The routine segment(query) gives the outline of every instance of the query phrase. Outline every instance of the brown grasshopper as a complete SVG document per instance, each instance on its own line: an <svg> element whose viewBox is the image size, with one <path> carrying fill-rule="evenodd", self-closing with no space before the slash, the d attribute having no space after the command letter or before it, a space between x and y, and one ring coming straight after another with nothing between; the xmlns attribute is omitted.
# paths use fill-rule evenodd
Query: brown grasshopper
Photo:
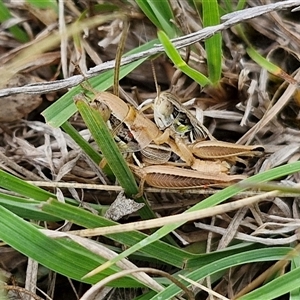
<svg viewBox="0 0 300 300"><path fill-rule="evenodd" d="M108 106L114 116L122 122L124 122L139 145L140 149L144 149L152 143L157 145L166 144L172 152L184 161L186 166L190 167L194 170L162 165L145 167L138 171L137 167L132 167L133 171L140 177L146 176L143 180L147 183L158 187L160 180L153 180L160 174L161 179L167 180L172 178L172 183L170 187L175 187L176 184L174 178L185 178L186 187L199 186L217 183L221 183L225 184L246 178L241 175L230 175L226 174L230 166L225 161L202 161L194 156L204 157L206 152L207 153L213 149L218 149L217 154L211 155L206 154L208 159L219 159L225 157L231 157L239 155L246 155L252 152L256 148L252 146L240 146L233 144L214 141L204 141L191 144L186 144L184 139L176 136L173 138L173 134L170 128L166 128L164 132L158 128L156 124L146 117L142 113L126 103L118 97L108 92L101 92L96 94L96 99ZM226 154L222 156L221 153L222 144L226 146L227 150ZM166 188L166 184L161 181L160 186ZM178 186L182 187L181 180L177 180ZM201 155L196 154L202 151ZM212 143L210 146L206 143ZM182 172L182 177L179 176Z"/></svg>
<svg viewBox="0 0 300 300"><path fill-rule="evenodd" d="M132 169L142 180L151 185L166 187L166 181L171 187L175 187L177 182L178 186L183 187L181 182L185 182L186 187L201 186L209 184L220 183L227 184L234 181L243 179L245 176L237 175L227 175L230 165L225 161L215 160L235 157L239 155L255 155L253 153L256 148L252 146L240 146L233 144L216 141L205 126L199 122L191 113L180 104L176 96L167 92L163 92L158 95L154 102L154 117L156 124L142 113L132 106L126 103L117 96L107 92L96 92L92 90L95 95L94 102L100 102L99 108L105 115L107 120L110 116L110 113L121 122L125 124L133 137L138 144L139 151L153 164L153 162L163 164L169 161L171 152L175 154L184 162L184 166L192 169L163 165L149 166L145 167L140 170L133 166ZM203 140L191 143L185 136L186 132L194 131L195 137ZM186 119L190 122L187 125L180 123ZM174 117L173 114L175 110L179 113ZM160 183L158 177L164 180ZM202 141L207 138L211 141ZM162 150L160 145L165 145ZM178 114L182 114L179 118ZM105 107L106 104L108 111Z"/></svg>

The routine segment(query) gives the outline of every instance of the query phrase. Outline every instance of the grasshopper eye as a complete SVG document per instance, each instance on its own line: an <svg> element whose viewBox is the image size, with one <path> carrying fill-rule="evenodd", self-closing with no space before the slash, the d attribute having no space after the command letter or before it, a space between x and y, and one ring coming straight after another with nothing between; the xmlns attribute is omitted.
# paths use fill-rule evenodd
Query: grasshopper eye
<svg viewBox="0 0 300 300"><path fill-rule="evenodd" d="M90 104L90 105L100 113L103 118L105 122L109 119L111 115L111 111L108 107L107 105L102 102L101 102L96 99Z"/></svg>

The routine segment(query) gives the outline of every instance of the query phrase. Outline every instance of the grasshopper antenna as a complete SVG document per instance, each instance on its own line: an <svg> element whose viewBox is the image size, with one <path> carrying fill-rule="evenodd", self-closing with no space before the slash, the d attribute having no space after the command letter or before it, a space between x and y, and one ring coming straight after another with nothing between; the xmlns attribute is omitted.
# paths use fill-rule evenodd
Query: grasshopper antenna
<svg viewBox="0 0 300 300"><path fill-rule="evenodd" d="M73 62L72 63L77 71L77 72L83 76L84 80L84 81L80 83L80 87L81 86L83 90L88 91L89 91L94 94L97 94L97 91L93 88L88 79L82 71L78 65Z"/></svg>
<svg viewBox="0 0 300 300"><path fill-rule="evenodd" d="M119 86L120 68L121 60L123 52L125 47L125 43L128 33L130 25L126 18L124 22L124 28L121 37L121 39L118 45L117 50L115 62L114 73L114 79L113 94L119 97Z"/></svg>
<svg viewBox="0 0 300 300"><path fill-rule="evenodd" d="M157 97L159 96L160 92L160 88L157 82L157 78L155 68L153 61L152 59L151 62L151 66L154 80L155 84L156 91L157 93Z"/></svg>

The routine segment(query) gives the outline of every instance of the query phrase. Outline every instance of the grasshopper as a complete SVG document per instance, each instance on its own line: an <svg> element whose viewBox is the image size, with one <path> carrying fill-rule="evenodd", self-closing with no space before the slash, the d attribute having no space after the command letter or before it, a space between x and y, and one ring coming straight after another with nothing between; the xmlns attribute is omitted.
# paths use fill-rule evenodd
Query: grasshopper
<svg viewBox="0 0 300 300"><path fill-rule="evenodd" d="M106 105L113 116L126 125L131 134L138 144L138 149L149 159L151 164L157 164L139 168L135 166L131 166L134 173L141 178L141 181L156 187L169 188L197 187L211 185L227 185L231 183L246 178L242 175L227 175L230 166L225 160L233 161L238 156L252 156L256 155L259 147L255 146L243 146L217 141L209 132L207 128L203 125L186 109L180 104L176 96L167 92L163 92L155 99L154 112L154 118L157 124L148 118L134 107L126 103L117 96L107 92L94 92L95 96L94 100ZM170 153L176 154L183 162L183 167L164 165L170 160ZM190 142L184 135L193 130L198 141L194 142ZM186 118L190 124L186 125L181 123ZM202 141L207 138L211 139L208 141ZM174 116L174 111L178 114ZM164 145L162 150L160 145Z"/></svg>
<svg viewBox="0 0 300 300"><path fill-rule="evenodd" d="M157 145L166 144L172 152L184 161L186 166L190 167L195 170L178 168L179 169L165 169L165 165L158 165L157 169L168 171L168 176L172 176L169 171L184 172L186 177L194 177L200 179L199 177L204 176L203 180L215 182L231 182L230 175L226 174L230 166L223 161L213 161L214 159L218 159L226 157L233 157L239 155L245 155L252 152L257 147L251 146L239 146L234 144L224 143L227 153L222 156L221 151L223 142L211 141L203 141L190 144L186 144L184 139L178 137L172 138L172 133L170 128L166 128L165 131L160 130L154 122L149 119L142 113L126 103L118 97L108 92L98 92L95 99L107 105L113 115L122 122L126 124L134 138L138 142L140 149L144 149L152 143ZM218 154L211 155L206 154L206 158L211 159L212 161L207 161L200 160L195 157L193 152L196 154L201 151L205 153L197 156L204 158L206 152L208 153L214 148L218 149ZM232 181L245 177L232 177ZM196 177L194 170L200 171ZM151 185L151 180L148 179L145 181ZM137 173L137 169L133 168L133 172ZM190 172L190 176L186 174ZM211 143L210 148L208 143Z"/></svg>

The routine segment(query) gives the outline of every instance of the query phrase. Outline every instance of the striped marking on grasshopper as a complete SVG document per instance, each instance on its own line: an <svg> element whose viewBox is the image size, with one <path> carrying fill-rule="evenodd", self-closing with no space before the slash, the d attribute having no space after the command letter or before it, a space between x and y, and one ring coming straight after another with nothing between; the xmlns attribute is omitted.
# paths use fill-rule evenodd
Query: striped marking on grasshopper
<svg viewBox="0 0 300 300"><path fill-rule="evenodd" d="M215 186L226 186L244 179L248 177L241 175L228 175L224 173L221 173L217 175L202 174L197 171L173 166L163 165L149 166L141 168L131 165L130 167L133 171L141 180L140 186L143 187L144 183L157 188L170 188L175 189L192 188L196 188L214 185Z"/></svg>
<svg viewBox="0 0 300 300"><path fill-rule="evenodd" d="M187 147L194 155L200 158L205 159L212 159L229 158L237 156L246 156L248 157L259 156L263 153L264 149L262 146L258 145L250 146L246 145L240 145L232 143L220 141L201 141L188 145Z"/></svg>

